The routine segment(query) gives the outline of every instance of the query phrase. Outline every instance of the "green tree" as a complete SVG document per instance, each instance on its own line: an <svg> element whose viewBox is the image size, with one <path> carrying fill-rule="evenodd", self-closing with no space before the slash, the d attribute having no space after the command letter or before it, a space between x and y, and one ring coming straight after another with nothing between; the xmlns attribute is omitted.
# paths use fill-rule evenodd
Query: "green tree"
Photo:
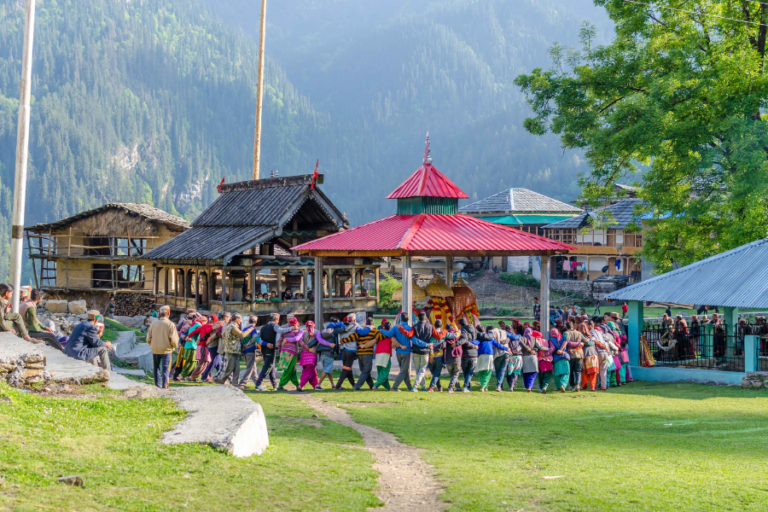
<svg viewBox="0 0 768 512"><path fill-rule="evenodd" d="M763 114L768 96L768 79L764 71L768 4L744 0L655 0L652 6L618 0L594 0L606 8L616 27L616 38L606 46L594 45L596 30L586 23L581 30L581 49L550 48L553 64L550 70L535 69L531 74L518 76L516 83L526 94L535 115L525 121L525 128L533 134L558 133L565 148L584 148L592 171L580 178L584 197L596 203L608 196L616 182L637 174L642 184L649 229L641 254L655 263L660 271L671 270L673 262L684 265L765 236L768 216L768 126ZM597 219L597 224L610 224L610 219Z"/></svg>

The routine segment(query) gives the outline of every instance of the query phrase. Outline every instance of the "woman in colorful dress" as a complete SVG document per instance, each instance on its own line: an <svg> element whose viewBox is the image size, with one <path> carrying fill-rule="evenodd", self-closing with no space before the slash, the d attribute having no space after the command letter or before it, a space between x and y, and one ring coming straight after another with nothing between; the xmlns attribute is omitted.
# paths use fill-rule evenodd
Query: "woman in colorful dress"
<svg viewBox="0 0 768 512"><path fill-rule="evenodd" d="M528 327L524 332L524 335L521 340L522 358L522 371L524 383L527 392L531 392L535 383L539 371L538 356L538 351L543 348L536 337L534 337L532 328Z"/></svg>
<svg viewBox="0 0 768 512"><path fill-rule="evenodd" d="M200 331L199 328L203 326L207 320L204 316L198 315L195 320L195 322L189 329L189 334L185 337L184 364L181 374L181 378L184 380L189 380L196 367L198 362L196 358L197 352L197 343Z"/></svg>
<svg viewBox="0 0 768 512"><path fill-rule="evenodd" d="M472 343L478 347L478 361L477 365L479 382L481 387L480 392L486 392L494 370L494 349L508 353L509 349L497 342L492 332L492 327L487 327L485 332L483 332L482 326L478 326L477 340Z"/></svg>
<svg viewBox="0 0 768 512"><path fill-rule="evenodd" d="M509 359L507 370L507 383L509 388L508 391L513 392L519 377L522 372L523 362L521 343L522 336L515 334L508 334Z"/></svg>
<svg viewBox="0 0 768 512"><path fill-rule="evenodd" d="M298 357L298 342L304 338L304 331L300 329L299 321L295 317L289 319L289 326L291 329L289 332L282 334L278 342L278 349L280 352L280 362L278 366L283 372L279 381L278 387L278 391L283 390L285 385L291 382L298 388L299 384L299 379L296 369L296 365Z"/></svg>
<svg viewBox="0 0 768 512"><path fill-rule="evenodd" d="M538 376L540 392L546 395L553 376L553 355L555 351L554 345L549 340L544 338L539 331L534 331L533 335L537 340L540 346L539 350L537 353L539 372Z"/></svg>
<svg viewBox="0 0 768 512"><path fill-rule="evenodd" d="M580 385L581 389L588 389L592 391L596 390L599 371L600 366L597 348L594 340L590 332L587 321L582 321L579 325L578 330L582 338L582 342L584 346L583 351L584 358L582 368L582 376Z"/></svg>
<svg viewBox="0 0 768 512"><path fill-rule="evenodd" d="M374 363L377 369L377 377L372 390L377 390L382 387L387 390L391 389L389 378L391 368L392 346L392 337L380 339L377 343L374 352ZM391 323L385 319L382 322L379 328L382 331L387 331L391 329Z"/></svg>
<svg viewBox="0 0 768 512"><path fill-rule="evenodd" d="M317 364L317 353L316 348L318 341L316 337L315 326L314 321L307 321L305 325L306 328L303 336L299 343L301 347L301 353L298 364L302 366L302 372L299 384L297 391L303 391L303 387L308 383L314 388L318 385Z"/></svg>

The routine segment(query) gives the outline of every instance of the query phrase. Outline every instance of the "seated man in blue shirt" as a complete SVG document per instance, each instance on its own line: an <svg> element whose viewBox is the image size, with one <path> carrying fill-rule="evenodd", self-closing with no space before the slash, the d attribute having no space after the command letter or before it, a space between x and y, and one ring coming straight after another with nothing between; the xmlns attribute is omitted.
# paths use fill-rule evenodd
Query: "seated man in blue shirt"
<svg viewBox="0 0 768 512"><path fill-rule="evenodd" d="M66 356L87 362L94 365L100 365L104 370L111 371L111 366L108 351L113 345L108 341L104 342L99 338L99 333L97 325L100 314L98 310L89 310L87 313L87 319L75 327L70 336L66 346Z"/></svg>

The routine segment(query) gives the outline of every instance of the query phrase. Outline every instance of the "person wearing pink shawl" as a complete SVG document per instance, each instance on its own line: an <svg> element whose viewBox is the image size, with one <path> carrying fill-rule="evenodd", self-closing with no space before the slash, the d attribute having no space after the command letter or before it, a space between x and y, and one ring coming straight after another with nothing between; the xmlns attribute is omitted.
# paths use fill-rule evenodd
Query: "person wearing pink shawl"
<svg viewBox="0 0 768 512"><path fill-rule="evenodd" d="M539 338L538 341L540 348L537 354L539 369L539 385L541 393L546 394L553 375L553 354L555 351L555 345L548 340L544 339L540 332L534 331L532 336Z"/></svg>
<svg viewBox="0 0 768 512"><path fill-rule="evenodd" d="M306 329L303 337L299 344L301 348L301 353L298 364L302 366L302 372L298 388L298 391L302 391L305 385L309 383L313 389L318 385L318 378L316 366L317 362L317 352L315 347L318 343L316 336L315 325L313 321L307 321L305 325Z"/></svg>

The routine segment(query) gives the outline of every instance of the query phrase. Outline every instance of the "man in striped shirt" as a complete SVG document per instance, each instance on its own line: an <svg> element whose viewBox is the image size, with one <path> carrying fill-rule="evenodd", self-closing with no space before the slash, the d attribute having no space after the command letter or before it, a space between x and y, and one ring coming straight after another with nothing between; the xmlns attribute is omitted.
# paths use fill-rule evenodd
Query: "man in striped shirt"
<svg viewBox="0 0 768 512"><path fill-rule="evenodd" d="M358 363L361 373L353 390L360 390L364 382L367 383L372 390L374 386L374 382L371 375L374 357L374 347L376 343L384 339L382 332L374 327L374 319L370 317L366 319L366 328L359 327L351 336L347 338L347 341L356 341L358 345L357 350Z"/></svg>

